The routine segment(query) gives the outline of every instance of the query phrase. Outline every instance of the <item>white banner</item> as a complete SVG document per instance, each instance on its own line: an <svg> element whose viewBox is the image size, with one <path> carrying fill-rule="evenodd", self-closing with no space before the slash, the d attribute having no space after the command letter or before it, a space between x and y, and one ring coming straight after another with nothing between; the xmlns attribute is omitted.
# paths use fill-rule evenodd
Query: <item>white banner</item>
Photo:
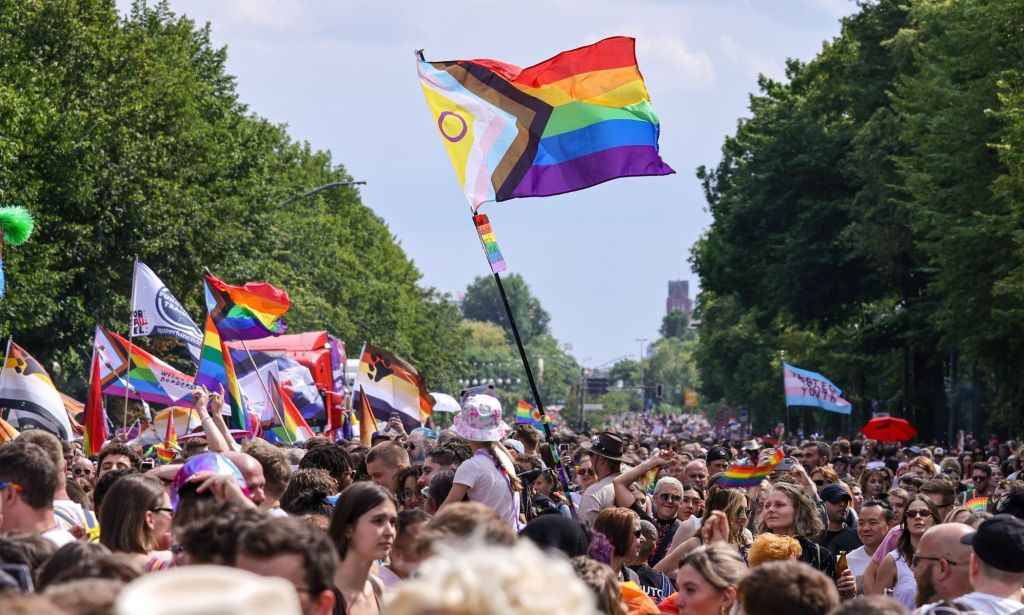
<svg viewBox="0 0 1024 615"><path fill-rule="evenodd" d="M142 336L169 336L177 338L186 344L193 358L198 364L204 335L176 298L149 267L136 260L134 269L131 328L131 337Z"/></svg>

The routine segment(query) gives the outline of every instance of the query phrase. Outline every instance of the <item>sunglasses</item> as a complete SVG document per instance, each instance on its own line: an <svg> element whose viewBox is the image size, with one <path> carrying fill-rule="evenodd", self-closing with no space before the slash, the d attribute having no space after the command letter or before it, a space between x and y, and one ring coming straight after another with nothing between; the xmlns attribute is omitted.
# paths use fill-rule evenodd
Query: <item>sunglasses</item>
<svg viewBox="0 0 1024 615"><path fill-rule="evenodd" d="M642 530L638 529L634 531L633 532L633 536L637 538L641 538L642 536Z"/></svg>
<svg viewBox="0 0 1024 615"><path fill-rule="evenodd" d="M416 449L417 445L417 444L410 442L406 442L402 444L404 448L409 451Z"/></svg>
<svg viewBox="0 0 1024 615"><path fill-rule="evenodd" d="M674 495L665 493L658 494L661 502L667 502L671 501L677 503L682 502L682 496L678 495Z"/></svg>
<svg viewBox="0 0 1024 615"><path fill-rule="evenodd" d="M822 479L818 479L813 481L816 486L820 487L825 485L826 481Z"/></svg>
<svg viewBox="0 0 1024 615"><path fill-rule="evenodd" d="M913 510L906 510L905 515L908 519L912 518L921 517L923 518L931 516L931 513L926 509L917 509Z"/></svg>
<svg viewBox="0 0 1024 615"><path fill-rule="evenodd" d="M163 507L156 507L158 508L154 508L148 509L152 512L165 512L172 516L173 516L174 512L175 511L171 508Z"/></svg>
<svg viewBox="0 0 1024 615"><path fill-rule="evenodd" d="M974 475L976 476L972 476L972 480L977 481L981 481L987 479L987 477L983 475Z"/></svg>
<svg viewBox="0 0 1024 615"><path fill-rule="evenodd" d="M578 476L584 476L593 475L594 473L593 468L582 468L577 466L575 471Z"/></svg>
<svg viewBox="0 0 1024 615"><path fill-rule="evenodd" d="M87 476L92 474L92 470L85 468L77 468L73 470L73 475L77 477L82 476Z"/></svg>

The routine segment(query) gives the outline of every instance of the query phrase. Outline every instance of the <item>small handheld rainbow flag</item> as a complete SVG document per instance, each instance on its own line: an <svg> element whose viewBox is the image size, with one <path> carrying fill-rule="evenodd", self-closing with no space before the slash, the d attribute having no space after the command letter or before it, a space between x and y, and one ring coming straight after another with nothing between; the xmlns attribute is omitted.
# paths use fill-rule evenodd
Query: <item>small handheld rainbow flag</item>
<svg viewBox="0 0 1024 615"><path fill-rule="evenodd" d="M164 440L161 445L154 446L154 451L160 461L165 464L173 461L181 449L178 443L176 428L173 419L173 413L168 414L167 426Z"/></svg>
<svg viewBox="0 0 1024 615"><path fill-rule="evenodd" d="M983 497L976 497L966 501L964 505L966 508L973 512L983 512L987 510L989 499L990 498L982 496Z"/></svg>
<svg viewBox="0 0 1024 615"><path fill-rule="evenodd" d="M524 400L520 400L517 406L515 420L515 424L529 424L541 430L545 422L550 422L550 418L546 416L542 416L537 408Z"/></svg>
<svg viewBox="0 0 1024 615"><path fill-rule="evenodd" d="M775 468L782 460L784 456L782 449L776 449L772 454L767 465L761 466L730 466L729 470L715 482L719 486L729 488L747 488L759 485L764 478L770 475Z"/></svg>

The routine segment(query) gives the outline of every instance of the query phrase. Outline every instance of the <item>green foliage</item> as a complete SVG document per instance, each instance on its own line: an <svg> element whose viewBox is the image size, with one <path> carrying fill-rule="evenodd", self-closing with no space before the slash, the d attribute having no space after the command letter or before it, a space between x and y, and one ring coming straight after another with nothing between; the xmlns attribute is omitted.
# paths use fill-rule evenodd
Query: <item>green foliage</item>
<svg viewBox="0 0 1024 615"><path fill-rule="evenodd" d="M349 343L352 354L365 339L402 355L423 371L432 387L453 387L464 340L458 310L448 298L418 285L420 275L381 220L362 204L355 189L330 190L282 207L277 204L322 184L352 179L328 154L292 140L284 128L250 113L238 97L233 77L225 72L226 51L212 46L210 29L173 14L165 1L151 6L138 0L123 20L107 0L0 1L0 185L0 201L24 204L38 219L34 240L6 254L10 290L0 307L3 335L11 334L41 359L61 361L65 374L84 374L95 322L122 331L127 317L133 258L137 256L155 270L195 318L204 311L200 282L204 265L230 284L263 279L288 290L294 304L286 319L292 330L327 329Z"/></svg>
<svg viewBox="0 0 1024 615"><path fill-rule="evenodd" d="M690 328L690 318L683 310L672 310L663 318L660 333L663 338L676 338L688 340L696 339L697 334L694 330Z"/></svg>
<svg viewBox="0 0 1024 615"><path fill-rule="evenodd" d="M1021 96L1024 16L1017 5L996 0L965 0L961 2L879 0L861 4L859 13L843 20L842 33L807 64L789 62L786 84L761 78L759 93L751 97L751 114L724 143L722 161L712 169L698 169L715 222L694 248L691 261L701 277L699 361L705 394L731 404L750 404L756 424L767 425L782 415L781 360L826 373L855 405L854 423L866 418L873 407L910 417L924 437L950 438L945 376L959 409L956 426L981 431L983 412L996 424L1018 425L1024 404L1024 331L1020 306L1024 297L1021 220L1024 119ZM839 428L833 417L800 412L806 426Z"/></svg>
<svg viewBox="0 0 1024 615"><path fill-rule="evenodd" d="M550 334L549 328L550 316L530 290L521 275L513 273L502 277L502 283L523 342L527 346L536 338ZM462 306L463 314L467 319L494 323L505 330L510 341L514 340L507 314L493 276L479 276L467 287Z"/></svg>

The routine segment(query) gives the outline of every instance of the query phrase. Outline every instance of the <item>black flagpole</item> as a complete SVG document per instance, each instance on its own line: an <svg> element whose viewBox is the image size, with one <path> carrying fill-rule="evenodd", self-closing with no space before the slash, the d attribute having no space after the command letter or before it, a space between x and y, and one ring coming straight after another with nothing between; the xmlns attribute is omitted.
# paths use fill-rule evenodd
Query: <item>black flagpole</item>
<svg viewBox="0 0 1024 615"><path fill-rule="evenodd" d="M540 415L546 439L553 456L559 466L559 477L573 518L577 517L576 510L569 493L568 476L564 461L558 453L549 422L547 421L542 399L536 384L528 357L524 346L509 302L499 274L494 271L493 276L503 303L526 374L528 382Z"/></svg>

